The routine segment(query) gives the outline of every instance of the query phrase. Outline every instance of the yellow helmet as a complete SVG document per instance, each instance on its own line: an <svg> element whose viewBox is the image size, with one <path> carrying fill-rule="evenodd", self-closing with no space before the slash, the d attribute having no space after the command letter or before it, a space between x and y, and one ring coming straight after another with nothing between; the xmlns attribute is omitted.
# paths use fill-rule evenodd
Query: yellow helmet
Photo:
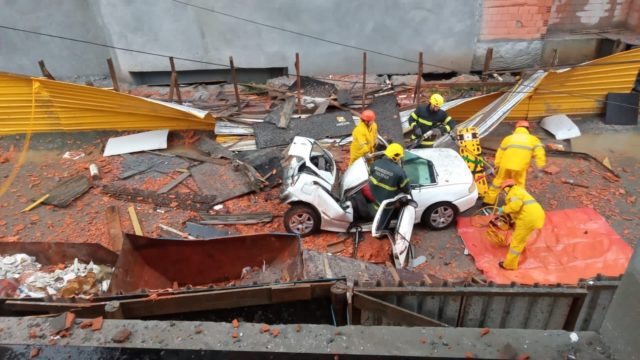
<svg viewBox="0 0 640 360"><path fill-rule="evenodd" d="M397 143L392 143L385 149L384 153L387 157L394 161L398 161L400 159L404 156L404 151L403 146Z"/></svg>
<svg viewBox="0 0 640 360"><path fill-rule="evenodd" d="M441 107L444 103L444 99L441 95L436 93L436 94L431 95L429 102L432 105L437 107Z"/></svg>

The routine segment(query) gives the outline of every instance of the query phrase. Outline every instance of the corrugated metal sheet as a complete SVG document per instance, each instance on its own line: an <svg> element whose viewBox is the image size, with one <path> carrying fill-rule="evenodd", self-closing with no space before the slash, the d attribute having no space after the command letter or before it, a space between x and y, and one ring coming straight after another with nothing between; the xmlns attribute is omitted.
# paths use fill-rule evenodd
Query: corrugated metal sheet
<svg viewBox="0 0 640 360"><path fill-rule="evenodd" d="M478 112L478 109L482 109L486 106L498 99L504 92L495 92L484 95L478 96L463 102L446 111L455 121L460 122L466 121Z"/></svg>
<svg viewBox="0 0 640 360"><path fill-rule="evenodd" d="M630 92L633 86L640 67L640 47L595 60L564 71L550 71L536 88L535 92L519 103L509 114L507 119L535 119L561 113L569 115L587 115L600 113L604 111L604 101L608 92L618 92L623 93Z"/></svg>
<svg viewBox="0 0 640 360"><path fill-rule="evenodd" d="M142 130L165 129L194 129L213 130L215 123L213 116L207 112L173 104L167 104L113 91L87 86L39 78L35 78L0 72L0 134L24 133L29 131L41 132L91 130Z"/></svg>

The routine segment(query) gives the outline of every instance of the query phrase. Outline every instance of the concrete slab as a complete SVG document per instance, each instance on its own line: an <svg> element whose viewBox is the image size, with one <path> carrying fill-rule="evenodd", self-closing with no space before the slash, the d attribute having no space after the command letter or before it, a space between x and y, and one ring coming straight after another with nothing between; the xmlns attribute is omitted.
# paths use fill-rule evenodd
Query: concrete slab
<svg viewBox="0 0 640 360"><path fill-rule="evenodd" d="M483 336L478 328L428 328L424 327L356 326L335 327L328 325L270 325L270 332L261 332L261 324L244 323L241 318L237 329L228 323L173 321L104 320L102 330L94 332L89 329L73 328L67 337L50 342L45 330L48 323L47 319L0 318L0 327L12 330L0 332L0 356L8 357L27 354L34 348L39 348L44 358L50 358L62 349L76 358L86 348L94 349L94 354L113 354L116 348L120 356L145 353L158 355L162 350L166 357L167 351L200 356L222 354L236 358L252 358L268 355L274 359L326 358L331 359L336 355L342 359L357 358L437 358L460 359L468 358L485 359L513 358L527 354L533 359L561 359L570 355L585 359L606 359L607 347L598 334L593 332L577 332L578 340L573 344L569 333L564 331L544 331L513 329L494 330ZM113 343L112 336L123 328L131 331L131 335L125 343ZM30 337L30 332L41 336Z"/></svg>

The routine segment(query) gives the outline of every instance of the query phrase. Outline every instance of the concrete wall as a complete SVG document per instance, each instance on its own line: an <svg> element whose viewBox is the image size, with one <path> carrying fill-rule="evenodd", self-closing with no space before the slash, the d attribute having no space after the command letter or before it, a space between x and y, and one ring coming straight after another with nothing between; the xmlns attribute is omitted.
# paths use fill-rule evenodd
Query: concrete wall
<svg viewBox="0 0 640 360"><path fill-rule="evenodd" d="M105 43L115 46L223 64L228 64L228 56L233 55L237 67L288 67L292 73L295 53L300 52L303 74L358 73L362 67L362 50L352 49L253 24L170 1L142 0L95 0L88 2L80 0L45 2L38 0L0 0L0 24L9 24L48 33ZM426 67L425 71L469 71L479 25L480 0L452 0L445 2L418 0L305 0L218 0L214 1L192 0L193 4L244 17L291 30L404 58L417 60L419 51L424 51L426 63L437 64L445 68ZM40 74L35 62L42 57L54 75L65 77L74 74L106 73L105 58L112 56L121 73L132 71L169 71L169 64L166 58L71 43L66 41L21 34L1 29L2 37L11 39L8 58L3 44L3 55L0 59L0 70L31 74ZM369 53L367 66L370 73L407 73L417 71L415 63ZM222 67L176 60L178 70L214 69Z"/></svg>
<svg viewBox="0 0 640 360"><path fill-rule="evenodd" d="M598 34L578 43L567 32L591 32L625 28L640 33L640 0L348 0L189 0L191 4L322 38L413 60L423 50L426 63L440 66L425 66L425 72L437 72L482 70L486 48L494 47L493 69L518 69L545 64L552 48L566 49L561 54L561 60L588 60L596 51ZM141 0L63 0L53 1L31 0L0 0L0 25L11 26L125 48L217 63L221 66L176 60L178 70L224 69L231 54L237 66L248 68L287 68L293 73L294 53L300 52L303 75L354 73L361 72L362 51L254 24L171 1ZM37 61L43 58L52 74L63 79L71 79L75 76L107 75L106 58L113 57L121 80L128 81L130 72L162 72L170 70L167 58L78 43L0 28L1 49L0 70L40 76ZM368 52L368 73L415 73L417 65L412 62Z"/></svg>
<svg viewBox="0 0 640 360"><path fill-rule="evenodd" d="M108 74L106 60L110 55L110 49L70 42L65 40L52 38L4 29L0 29L0 71L37 75L41 74L37 63L39 59L44 59L48 69L56 76L63 78L72 78L77 75L87 75ZM42 32L77 37L90 41L101 43L108 42L93 5L95 1L77 0L51 1L19 0L0 0L0 25L25 29L37 32Z"/></svg>
<svg viewBox="0 0 640 360"><path fill-rule="evenodd" d="M628 267L609 307L600 332L603 337L610 346L617 359L640 359L639 325L640 323L640 251L636 249L629 263Z"/></svg>

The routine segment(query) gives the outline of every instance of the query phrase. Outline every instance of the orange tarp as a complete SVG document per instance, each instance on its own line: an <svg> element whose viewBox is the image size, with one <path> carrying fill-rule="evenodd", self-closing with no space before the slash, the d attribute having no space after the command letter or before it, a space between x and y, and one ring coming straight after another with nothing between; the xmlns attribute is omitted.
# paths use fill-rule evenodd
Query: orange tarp
<svg viewBox="0 0 640 360"><path fill-rule="evenodd" d="M532 234L520 259L518 271L507 271L498 267L498 262L503 260L508 249L491 244L485 234L487 227L473 226L471 217L462 217L458 219L457 229L466 247L475 260L476 265L485 275L488 280L501 284L516 282L523 284L558 284L575 284L582 278L590 278L598 274L617 276L624 273L632 253L632 247L624 242L600 214L590 208L547 211L544 228Z"/></svg>

